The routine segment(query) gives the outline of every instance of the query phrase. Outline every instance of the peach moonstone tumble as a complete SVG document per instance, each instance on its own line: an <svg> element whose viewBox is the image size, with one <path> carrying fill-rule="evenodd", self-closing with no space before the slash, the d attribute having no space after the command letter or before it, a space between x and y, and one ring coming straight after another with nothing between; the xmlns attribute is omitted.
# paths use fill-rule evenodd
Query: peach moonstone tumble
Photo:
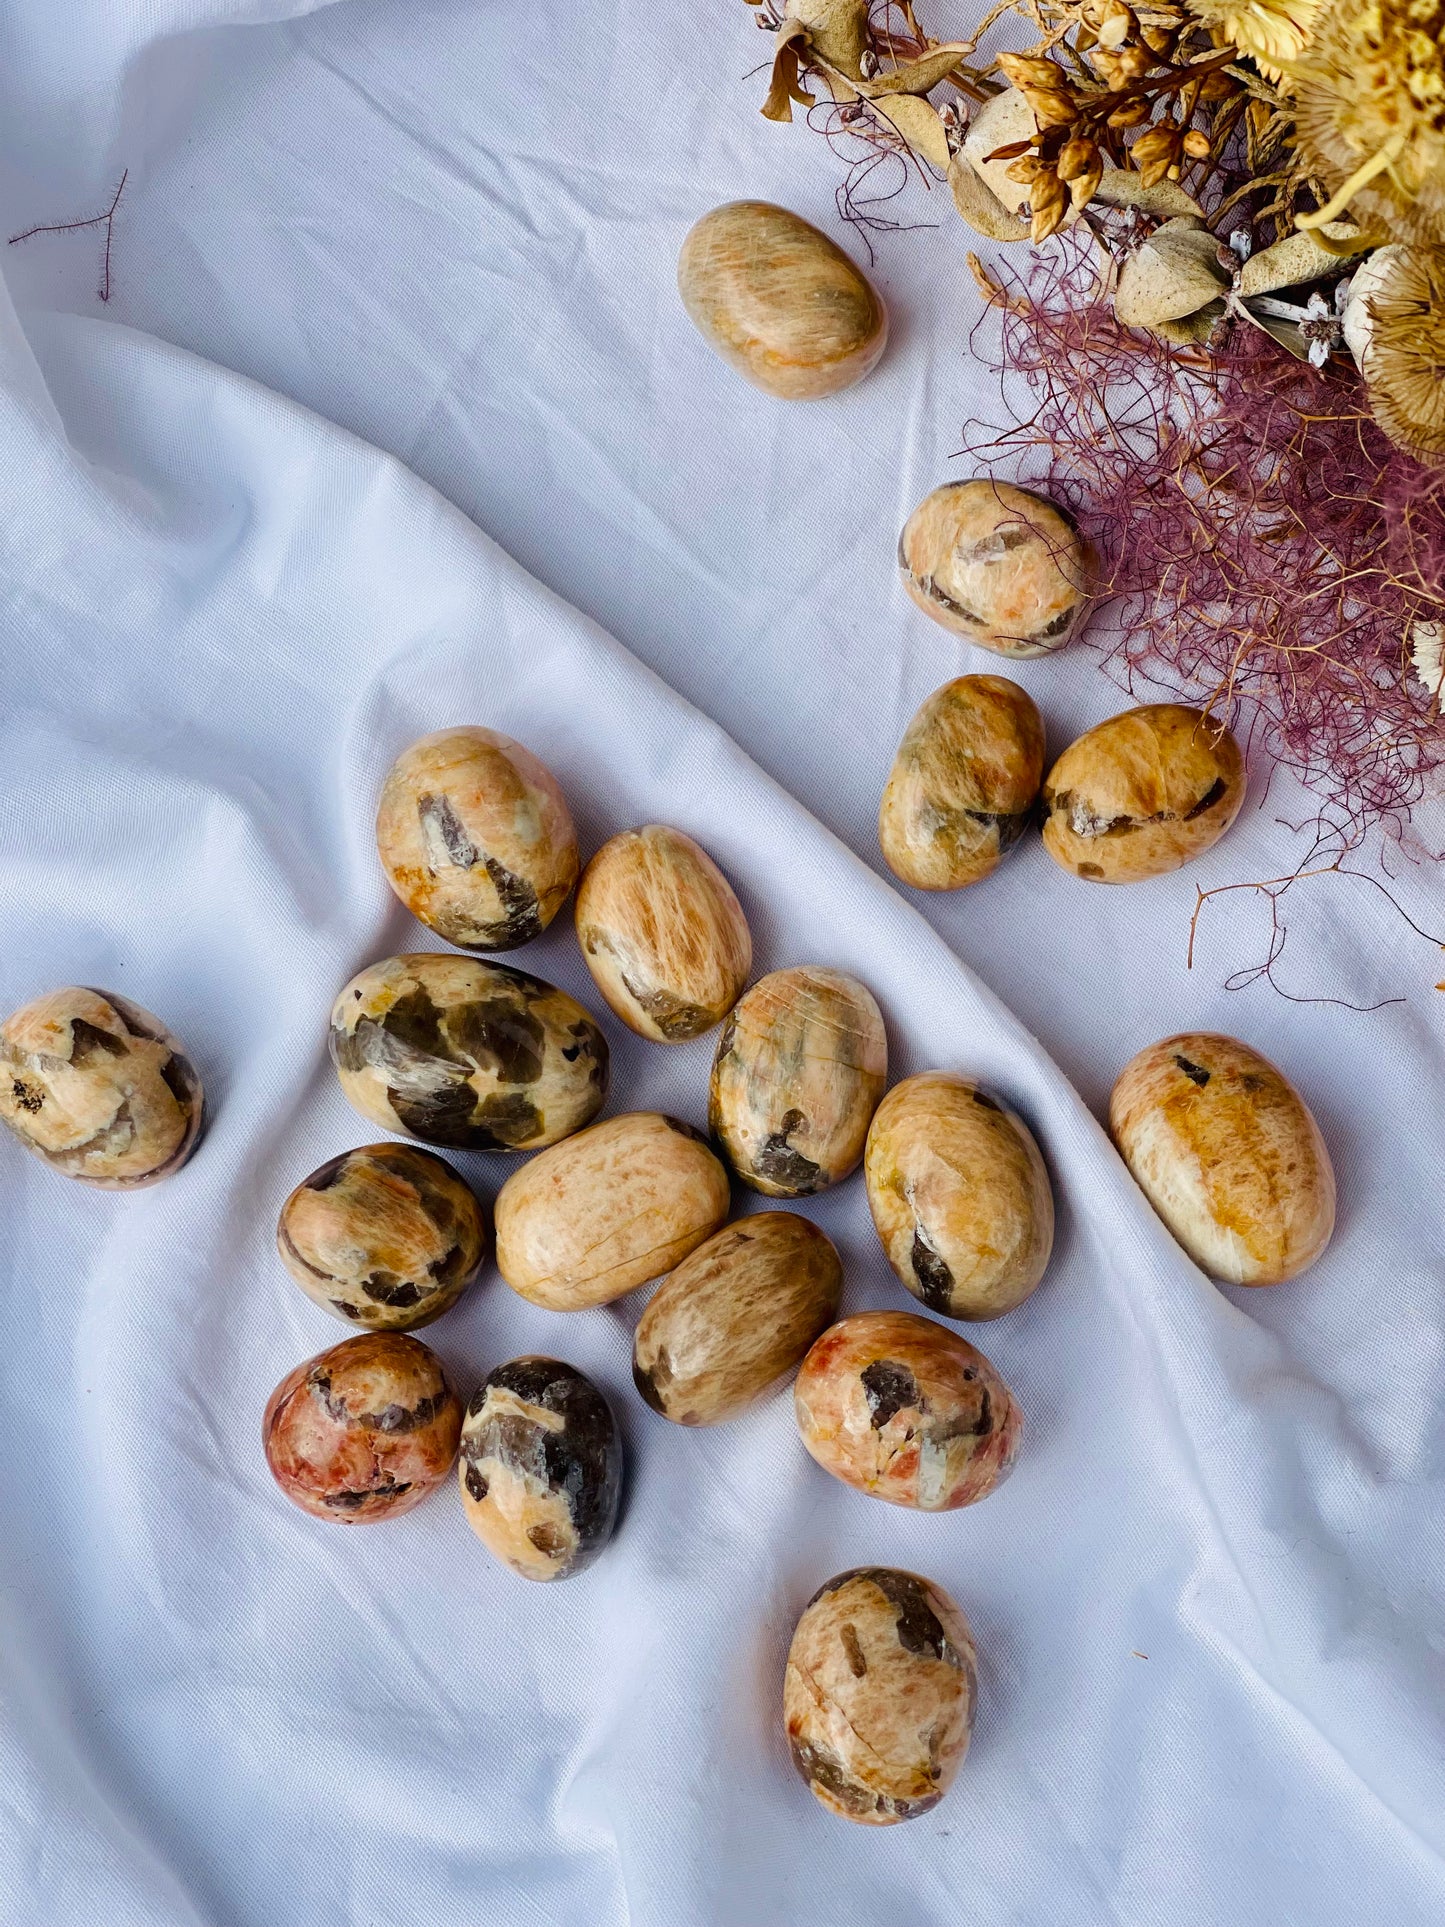
<svg viewBox="0 0 1445 1927"><path fill-rule="evenodd" d="M1045 849L1060 867L1090 882L1125 883L1171 872L1209 849L1230 828L1242 804L1247 786L1243 758L1233 734L1195 709L1177 704L1154 704L1127 710L1087 731L1062 753L1048 774L1043 791Z"/></svg>
<svg viewBox="0 0 1445 1927"><path fill-rule="evenodd" d="M1018 842L1030 823L1042 781L1045 740L1040 712L1025 690L1009 679L989 675L968 675L952 680L933 693L917 711L900 744L880 803L879 842L888 867L905 883L924 890L957 890L990 875Z"/></svg>
<svg viewBox="0 0 1445 1927"><path fill-rule="evenodd" d="M634 1347L634 1380L644 1400L663 1416L685 1426L712 1424L735 1417L760 1399L797 1366L810 1345L836 1315L842 1290L842 1268L836 1249L823 1231L794 1212L754 1214L722 1229L690 1255L660 1286L637 1324Z"/></svg>
<svg viewBox="0 0 1445 1927"><path fill-rule="evenodd" d="M277 1230L278 1251L288 1271L312 1301L335 1316L370 1330L407 1330L427 1324L450 1308L475 1277L486 1251L485 1225L478 1201L458 1174L440 1158L409 1144L385 1143L360 1147L327 1161L293 1190L280 1211Z"/></svg>
<svg viewBox="0 0 1445 1927"><path fill-rule="evenodd" d="M198 1141L203 1115L202 1083L178 1040L149 1012L114 993L73 986L50 992L13 1013L0 1027L0 1119L26 1148L60 1174L103 1188L132 1189L155 1182L183 1166Z"/></svg>
<svg viewBox="0 0 1445 1927"><path fill-rule="evenodd" d="M1222 1282L1264 1286L1299 1274L1322 1253L1333 1231L1336 1187L1328 1151L1310 1110L1282 1073L1262 1055L1235 1039L1215 1034L1182 1034L1150 1046L1129 1062L1116 1083L1110 1103L1110 1129L1130 1171L1173 1236L1203 1270Z"/></svg>
<svg viewBox="0 0 1445 1927"><path fill-rule="evenodd" d="M808 400L834 394L868 375L885 349L888 325L885 305L862 271L834 242L796 214L764 201L739 201L722 205L701 218L687 234L678 262L678 286L686 312L713 351L756 386L782 399Z"/></svg>
<svg viewBox="0 0 1445 1927"><path fill-rule="evenodd" d="M900 536L898 557L902 580L911 599L936 622L973 643L1010 657L1030 657L1052 652L1067 643L1086 606L1092 583L1092 559L1071 521L1048 499L1009 483L981 478L943 485L930 493L911 514Z"/></svg>
<svg viewBox="0 0 1445 1927"><path fill-rule="evenodd" d="M463 1507L469 1524L490 1553L523 1578L547 1582L580 1574L605 1546L616 1520L622 1483L622 1452L616 1424L605 1397L584 1373L550 1357L530 1355L493 1369L473 1397L463 1424L459 1473Z"/></svg>
<svg viewBox="0 0 1445 1927"><path fill-rule="evenodd" d="M1054 1215L1051 1187L1041 1153L1026 1125L970 1079L938 1071L903 1080L880 1103L868 1135L865 1172L870 1209L888 1260L903 1284L930 1309L955 1318L984 1321L1005 1314L1027 1298L1041 1280L1053 1247Z"/></svg>
<svg viewBox="0 0 1445 1927"><path fill-rule="evenodd" d="M553 776L530 751L506 736L482 727L455 727L424 737L403 752L387 776L380 799L376 829L378 853L393 891L414 915L448 941L468 951L504 951L527 943L547 927L570 893L579 871L577 840L567 805Z"/></svg>
<svg viewBox="0 0 1445 1927"><path fill-rule="evenodd" d="M976 1654L969 1621L943 1590L917 1575L896 1569L869 1567L841 1573L818 1590L800 1618L790 1646L783 1691L784 1722L795 1765L812 1792L829 1811L860 1824L887 1825L917 1817L933 1808L949 1789L969 1747L976 1699Z"/></svg>
<svg viewBox="0 0 1445 1927"><path fill-rule="evenodd" d="M868 989L849 975L819 967L797 967L769 973L752 986L730 1014L718 1043L710 1084L710 1125L738 1176L754 1189L772 1197L797 1197L820 1192L852 1173L861 1158L870 1120L886 1085L887 1045L881 1012Z"/></svg>
<svg viewBox="0 0 1445 1927"><path fill-rule="evenodd" d="M346 1523L367 1523L409 1511L449 1474L457 1454L463 1413L437 1356L422 1341L400 1333L367 1333L347 1340L292 1370L273 1391L263 1418L263 1444L270 1469L287 1498L315 1517Z"/></svg>
<svg viewBox="0 0 1445 1927"><path fill-rule="evenodd" d="M529 1161L504 1184L495 1202L496 1261L504 1279L521 1297L552 1310L567 1311L603 1304L673 1269L724 1222L731 1202L727 1173L700 1134L688 1125L654 1112L614 1117L581 1132Z"/></svg>
<svg viewBox="0 0 1445 1927"><path fill-rule="evenodd" d="M809 1350L793 1387L799 1433L808 1452L826 1471L857 1489L894 1504L927 1511L953 1510L984 1498L1006 1478L1014 1463L1020 1440L1022 1417L1006 1385L984 1355L953 1331L913 1313L886 1311L857 1314L829 1328Z"/></svg>
<svg viewBox="0 0 1445 1927"><path fill-rule="evenodd" d="M577 934L584 958L610 1008L635 1032L656 1042L676 1043L701 1035L722 1020L742 992L751 963L751 937L742 908L728 881L707 853L684 833L658 824L615 835L592 859L581 878L576 905Z"/></svg>

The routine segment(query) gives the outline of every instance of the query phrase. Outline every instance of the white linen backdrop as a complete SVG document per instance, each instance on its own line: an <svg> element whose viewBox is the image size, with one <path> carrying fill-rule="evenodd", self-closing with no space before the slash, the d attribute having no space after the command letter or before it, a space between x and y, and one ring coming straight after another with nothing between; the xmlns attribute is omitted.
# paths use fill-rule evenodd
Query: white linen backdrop
<svg viewBox="0 0 1445 1927"><path fill-rule="evenodd" d="M756 117L763 42L740 4L677 13L457 0L345 0L319 11L230 0L13 0L0 19L0 209L4 233L95 213L127 168L106 308L94 228L0 249L0 1005L70 980L111 986L162 1013L188 1042L211 1094L210 1134L182 1175L130 1198L72 1187L3 1145L8 1475L0 1492L0 1919L9 1927L361 1927L406 1920L698 1927L1127 1923L1419 1927L1445 1919L1445 1558L1439 962L1364 884L1305 884L1290 902L1289 988L1396 1004L1370 1015L1220 986L1262 939L1248 895L1214 901L1191 974L1182 953L1195 887L1277 874L1299 859L1278 790L1190 873L1120 892L1085 889L1031 846L983 888L914 906L880 876L872 816L897 735L923 695L961 667L991 668L908 608L891 575L895 528L925 488L958 472L959 423L1000 403L964 348L977 306L953 231L883 237L877 270L896 317L890 356L867 385L828 404L787 410L741 387L692 337L671 289L677 243L699 211L738 192L781 198L839 233L826 148ZM946 1065L978 1074L1026 1112L1047 1150L1061 1211L1057 1257L1034 1299L977 1338L1023 1399L1025 1450L1008 1486L965 1514L922 1519L845 1492L803 1455L785 1397L715 1432L678 1432L639 1405L627 1369L638 1300L566 1319L523 1305L493 1274L429 1333L464 1391L518 1350L551 1349L595 1374L617 1404L630 1460L626 1512L614 1547L579 1581L530 1588L486 1559L449 1491L397 1524L346 1533L287 1507L258 1451L263 1400L289 1365L345 1335L284 1277L271 1244L279 1201L322 1158L374 1134L342 1101L323 1051L331 995L361 963L427 941L385 891L369 827L381 773L414 734L457 720L488 721L528 741L559 774L588 846L640 819L676 822L715 852L747 902L761 968L809 959L856 971L885 1006L896 1073ZM1186 1026L1234 1030L1294 1075L1320 1117L1342 1180L1338 1238L1306 1278L1266 1294L1217 1290L1188 1265L1133 1188L1098 1124L1116 1070L1143 1043ZM956 1595L979 1635L982 1698L974 1747L954 1793L925 1819L884 1833L850 1828L818 1810L789 1768L777 1704L791 1623L822 1579L862 1561L921 1569ZM615 1109L660 1105L702 1121L709 1046L647 1047L612 1022ZM1120 703L1084 645L1020 669L1059 742ZM844 1250L848 1308L898 1303L856 1180L807 1206ZM565 920L519 961L597 1004ZM1426 926L1445 923L1435 872L1406 869L1406 900ZM488 1196L505 1164L458 1159Z"/></svg>

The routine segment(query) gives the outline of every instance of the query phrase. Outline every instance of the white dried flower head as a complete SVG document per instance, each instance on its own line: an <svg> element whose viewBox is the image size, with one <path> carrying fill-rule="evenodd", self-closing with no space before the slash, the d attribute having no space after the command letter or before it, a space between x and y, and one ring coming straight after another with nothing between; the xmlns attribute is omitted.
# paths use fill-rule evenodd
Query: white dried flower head
<svg viewBox="0 0 1445 1927"><path fill-rule="evenodd" d="M1440 701L1445 677L1445 621L1437 619L1416 619L1412 625L1409 643L1410 660L1416 676L1435 701Z"/></svg>

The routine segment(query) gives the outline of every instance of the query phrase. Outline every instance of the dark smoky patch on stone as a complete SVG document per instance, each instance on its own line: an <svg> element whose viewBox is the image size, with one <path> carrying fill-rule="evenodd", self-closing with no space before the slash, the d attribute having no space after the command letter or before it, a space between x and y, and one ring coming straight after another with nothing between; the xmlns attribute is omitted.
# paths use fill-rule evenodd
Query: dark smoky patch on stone
<svg viewBox="0 0 1445 1927"><path fill-rule="evenodd" d="M1217 778L1206 793L1186 813L1183 820L1187 822L1194 820L1214 806L1227 793L1227 785L1223 778Z"/></svg>
<svg viewBox="0 0 1445 1927"><path fill-rule="evenodd" d="M374 1301L395 1308L407 1308L417 1305L424 1295L413 1282L396 1280L395 1275L385 1271L377 1271L360 1280L360 1289Z"/></svg>
<svg viewBox="0 0 1445 1927"><path fill-rule="evenodd" d="M793 1132L805 1125L807 1120L802 1110L790 1109L783 1116L779 1129L767 1135L754 1157L753 1165L757 1175L787 1190L793 1195L807 1195L819 1187L821 1168L818 1163L808 1158L788 1142Z"/></svg>
<svg viewBox="0 0 1445 1927"><path fill-rule="evenodd" d="M1252 1094L1265 1089L1268 1080L1257 1072L1244 1072L1239 1075L1238 1081L1240 1088Z"/></svg>
<svg viewBox="0 0 1445 1927"><path fill-rule="evenodd" d="M515 1086L536 1083L542 1076L545 1052L545 1028L539 1019L510 996L501 996L467 1002L450 1008L444 1019L445 1032L456 1051L503 1082Z"/></svg>
<svg viewBox="0 0 1445 1927"><path fill-rule="evenodd" d="M12 1078L11 1093L13 1099L21 1109L32 1115L39 1112L43 1106L45 1099L43 1090L38 1087L32 1086L17 1078Z"/></svg>
<svg viewBox="0 0 1445 1927"><path fill-rule="evenodd" d="M486 1498L489 1490L489 1482L474 1464L467 1463L464 1475L465 1490L475 1502L480 1502Z"/></svg>
<svg viewBox="0 0 1445 1927"><path fill-rule="evenodd" d="M729 1014L724 1023L719 1039L715 1055L715 1063L719 1063L733 1048L738 1026L738 1020L735 1012Z"/></svg>
<svg viewBox="0 0 1445 1927"><path fill-rule="evenodd" d="M187 1112L194 1103L200 1088L199 1078L190 1063L182 1054L172 1052L160 1066L160 1076L181 1109Z"/></svg>
<svg viewBox="0 0 1445 1927"><path fill-rule="evenodd" d="M458 1060L443 1030L443 1013L423 986L415 985L397 998L379 1020L360 1020L355 1033L359 1038L368 1022L377 1022L384 1038L402 1046L408 1055L416 1054L454 1062Z"/></svg>
<svg viewBox="0 0 1445 1927"><path fill-rule="evenodd" d="M866 1366L860 1374L869 1410L872 1430L881 1430L901 1409L923 1409L923 1400L913 1373L905 1365L889 1359L877 1359Z"/></svg>
<svg viewBox="0 0 1445 1927"><path fill-rule="evenodd" d="M947 1313L951 1307L954 1282L950 1268L927 1241L923 1228L920 1224L916 1228L910 1254L910 1263L919 1286L923 1302L932 1309Z"/></svg>
<svg viewBox="0 0 1445 1927"><path fill-rule="evenodd" d="M648 989L633 982L625 973L621 973L622 984L637 1006L653 1021L667 1039L690 1037L699 1029L708 1027L709 1015L701 1006L678 997L663 989Z"/></svg>
<svg viewBox="0 0 1445 1927"><path fill-rule="evenodd" d="M894 1569L872 1568L863 1570L858 1576L872 1583L887 1599L897 1613L896 1627L899 1643L907 1652L945 1658L953 1654L945 1631L930 1603L922 1583L912 1575ZM956 1663L957 1656L953 1655L951 1663Z"/></svg>
<svg viewBox="0 0 1445 1927"><path fill-rule="evenodd" d="M1102 878L1105 873L1102 867L1096 864L1087 862L1077 865L1077 873L1080 877L1093 878Z"/></svg>
<svg viewBox="0 0 1445 1927"><path fill-rule="evenodd" d="M76 1066L84 1064L99 1053L113 1058L127 1056L129 1046L124 1040L78 1016L70 1021L72 1045L69 1062Z"/></svg>
<svg viewBox="0 0 1445 1927"><path fill-rule="evenodd" d="M531 1544L545 1556L555 1559L561 1557L567 1549L565 1539L555 1526L543 1523L529 1529L527 1536Z"/></svg>
<svg viewBox="0 0 1445 1927"><path fill-rule="evenodd" d="M849 1812L860 1814L875 1810L875 1796L862 1787L850 1776L840 1760L833 1754L811 1742L793 1741L792 1753L795 1764L802 1777L809 1785L822 1788Z"/></svg>
<svg viewBox="0 0 1445 1927"><path fill-rule="evenodd" d="M438 851L442 852L450 865L465 869L473 868L479 860L479 853L446 795L428 792L418 796L417 811L429 860L435 866Z"/></svg>
<svg viewBox="0 0 1445 1927"><path fill-rule="evenodd" d="M980 1385L978 1406L972 1415L961 1415L943 1424L935 1424L929 1428L929 1437L935 1445L944 1445L956 1437L981 1438L989 1435L993 1427L993 1413L991 1397L987 1387Z"/></svg>
<svg viewBox="0 0 1445 1927"><path fill-rule="evenodd" d="M1173 1060L1177 1068L1195 1085L1202 1088L1210 1082L1211 1072L1180 1054L1175 1054Z"/></svg>
<svg viewBox="0 0 1445 1927"><path fill-rule="evenodd" d="M357 1510L373 1499L381 1500L400 1496L411 1489L411 1482L391 1482L387 1481L371 1488L358 1490L344 1490L324 1496L323 1502L328 1506L340 1510Z"/></svg>
<svg viewBox="0 0 1445 1927"><path fill-rule="evenodd" d="M840 1629L840 1639L844 1649L852 1675L856 1678L864 1678L867 1673L867 1664L855 1625L851 1622L845 1622Z"/></svg>
<svg viewBox="0 0 1445 1927"><path fill-rule="evenodd" d="M354 1415L354 1421L366 1429L379 1431L391 1435L405 1434L420 1429L433 1421L447 1403L447 1391L443 1388L436 1393L423 1398L410 1407L394 1402L375 1414L364 1413Z"/></svg>
<svg viewBox="0 0 1445 1927"><path fill-rule="evenodd" d="M973 1094L973 1101L979 1106L992 1111L1000 1112L1002 1108L992 1096L981 1088L975 1087Z"/></svg>
<svg viewBox="0 0 1445 1927"><path fill-rule="evenodd" d="M542 1115L530 1098L519 1092L493 1094L474 1105L468 1130L455 1141L480 1150L512 1150L526 1145L541 1133L543 1126Z"/></svg>
<svg viewBox="0 0 1445 1927"><path fill-rule="evenodd" d="M689 1123L669 1115L665 1115L663 1120L671 1131L691 1141L706 1143L705 1134Z"/></svg>
<svg viewBox="0 0 1445 1927"><path fill-rule="evenodd" d="M162 1041L162 1032L139 1007L119 994L86 986L90 993L98 997L112 1009L125 1029L131 1036L154 1042Z"/></svg>
<svg viewBox="0 0 1445 1927"><path fill-rule="evenodd" d="M475 1092L464 1078L428 1092L419 1093L390 1083L387 1088L388 1099L402 1127L418 1136L461 1147L502 1148L485 1132L478 1133L471 1124L476 1102Z"/></svg>
<svg viewBox="0 0 1445 1927"><path fill-rule="evenodd" d="M454 1242L441 1258L430 1261L426 1267L427 1275L433 1282L433 1288L446 1290L461 1282L466 1278L473 1267L461 1245Z"/></svg>
<svg viewBox="0 0 1445 1927"><path fill-rule="evenodd" d="M280 1243L285 1253L308 1273L319 1280L334 1283L342 1282L330 1273L314 1264L302 1253L292 1237L289 1229L283 1224L278 1234Z"/></svg>
<svg viewBox="0 0 1445 1927"><path fill-rule="evenodd" d="M898 1798L887 1799L879 1795L879 1810L889 1810L900 1820L906 1820L923 1815L937 1806L942 1798L942 1793L934 1793L914 1799Z"/></svg>
<svg viewBox="0 0 1445 1927"><path fill-rule="evenodd" d="M672 1375L666 1360L666 1353L662 1351L652 1367L645 1369L634 1359L633 1376L635 1386L646 1404L661 1415L666 1416L666 1407L660 1388Z"/></svg>
<svg viewBox="0 0 1445 1927"><path fill-rule="evenodd" d="M323 1192L333 1187L341 1178L350 1163L353 1153L346 1153L329 1160L312 1173L304 1182L304 1188L314 1192Z"/></svg>
<svg viewBox="0 0 1445 1927"><path fill-rule="evenodd" d="M981 629L986 627L984 620L978 612L970 608L940 586L935 577L930 574L918 579L918 586L924 596L976 628Z"/></svg>
<svg viewBox="0 0 1445 1927"><path fill-rule="evenodd" d="M1038 640L1050 640L1061 636L1067 632L1075 619L1076 608L1070 607L1057 615L1042 627L1032 632L1029 639Z"/></svg>
<svg viewBox="0 0 1445 1927"><path fill-rule="evenodd" d="M530 883L509 870L491 855L483 855L482 862L497 892L503 914L500 924L491 926L503 935L509 945L519 945L532 940L541 933L543 925L536 891Z"/></svg>
<svg viewBox="0 0 1445 1927"><path fill-rule="evenodd" d="M513 1360L493 1369L479 1390L478 1399L483 1401L488 1390L494 1387L512 1392L518 1398L547 1410L565 1413L576 1387L589 1384L580 1373L564 1362L546 1356L534 1355Z"/></svg>
<svg viewBox="0 0 1445 1927"><path fill-rule="evenodd" d="M361 1309L345 1300L337 1298L330 1298L329 1302L333 1309L349 1320L360 1321L362 1316Z"/></svg>
<svg viewBox="0 0 1445 1927"><path fill-rule="evenodd" d="M983 819L995 825L1000 853L1010 850L1022 839L1034 820L1035 810L1031 807L1015 813L996 813Z"/></svg>

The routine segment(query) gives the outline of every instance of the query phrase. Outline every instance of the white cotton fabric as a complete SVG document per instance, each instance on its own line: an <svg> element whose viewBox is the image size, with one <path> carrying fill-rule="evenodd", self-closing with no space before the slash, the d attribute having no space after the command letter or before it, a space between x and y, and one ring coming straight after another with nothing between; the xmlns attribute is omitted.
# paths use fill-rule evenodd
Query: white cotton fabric
<svg viewBox="0 0 1445 1927"><path fill-rule="evenodd" d="M739 192L784 199L839 234L827 148L756 117L766 45L740 3L669 11L451 0L345 0L321 10L229 0L13 0L0 20L0 209L5 233L95 212L127 169L104 308L96 229L0 249L0 1005L70 981L110 986L160 1013L188 1043L210 1093L210 1131L183 1174L132 1197L87 1191L0 1144L7 1330L0 1526L0 1923L19 1927L366 1927L394 1921L647 1927L1049 1927L1106 1921L1132 1927L1426 1927L1445 1918L1445 1487L1440 961L1367 882L1307 882L1286 900L1285 988L1390 1006L1369 1016L1222 984L1262 950L1267 910L1246 892L1211 902L1185 970L1195 888L1278 875L1299 861L1298 798L1261 782L1232 837L1185 874L1115 893L1063 877L1035 844L960 898L904 899L878 864L873 816L894 743L921 698L960 668L995 669L909 608L891 573L896 527L927 487L968 469L961 423L1003 417L995 382L966 349L977 306L957 228L878 238L895 339L877 375L834 402L787 409L747 390L692 335L671 288L677 244L698 212ZM415 734L466 719L513 732L555 769L590 850L619 827L658 818L697 835L741 891L764 967L820 961L861 975L886 1010L895 1075L942 1065L979 1076L1027 1115L1047 1152L1060 1209L1055 1262L1031 1302L975 1337L1022 1399L1024 1451L1008 1486L965 1513L923 1519L846 1492L802 1453L786 1396L716 1431L671 1429L630 1388L630 1333L644 1295L567 1318L526 1306L493 1273L429 1333L464 1393L505 1357L547 1348L594 1374L616 1403L629 1460L626 1515L606 1557L574 1583L531 1587L488 1561L449 1489L400 1522L347 1531L303 1517L272 1486L258 1444L265 1396L292 1364L346 1335L285 1277L272 1247L279 1202L316 1163L375 1134L342 1100L323 1050L330 999L361 964L429 941L389 897L371 847L373 805L387 763ZM1218 1290L1190 1267L1134 1189L1099 1125L1117 1069L1156 1036L1211 1026L1243 1035L1294 1076L1318 1114L1341 1178L1339 1234L1311 1274L1266 1294ZM821 1581L856 1563L900 1563L947 1587L977 1631L982 1699L973 1750L953 1794L928 1817L884 1832L826 1816L791 1772L778 1710L793 1620ZM703 1121L709 1043L657 1049L610 1022L614 1110L658 1106ZM1059 744L1121 703L1085 645L1019 670ZM855 1180L806 1205L844 1252L848 1309L899 1304ZM566 920L516 959L599 1008ZM1402 860L1402 899L1427 931L1445 926L1436 870ZM489 1198L506 1161L457 1158ZM898 217L947 220L920 187Z"/></svg>

